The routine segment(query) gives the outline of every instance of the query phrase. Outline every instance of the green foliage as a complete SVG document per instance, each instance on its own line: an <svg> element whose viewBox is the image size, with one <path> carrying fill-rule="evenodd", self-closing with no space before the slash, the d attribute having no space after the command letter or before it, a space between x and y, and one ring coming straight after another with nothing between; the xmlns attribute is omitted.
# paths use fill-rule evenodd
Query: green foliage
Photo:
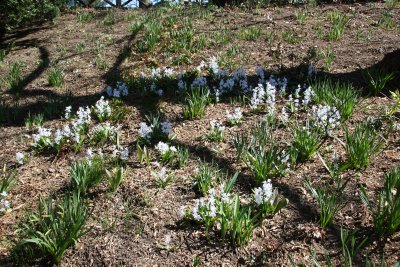
<svg viewBox="0 0 400 267"><path fill-rule="evenodd" d="M209 165L205 163L201 163L195 176L193 177L194 183L197 188L202 195L205 196L207 195L210 189L216 187L219 181L220 183L221 177L220 171L217 166L217 165L213 163Z"/></svg>
<svg viewBox="0 0 400 267"><path fill-rule="evenodd" d="M342 196L347 183L340 180L336 180L336 188L332 188L331 186L327 185L321 186L323 187L314 188L309 181L305 179L304 183L306 187L310 192L317 202L319 206L320 210L320 225L323 229L330 225L337 211L339 211L344 205Z"/></svg>
<svg viewBox="0 0 400 267"><path fill-rule="evenodd" d="M396 167L384 175L384 186L379 192L376 198L376 204L374 209L372 204L369 200L366 191L364 187L361 187L361 197L363 202L368 208L373 215L374 227L377 233L381 236L387 236L391 235L397 231L400 227L400 168Z"/></svg>
<svg viewBox="0 0 400 267"><path fill-rule="evenodd" d="M10 30L20 27L31 25L36 22L41 22L45 20L53 21L60 14L60 10L64 8L68 0L44 0L40 1L34 0L3 0L1 8L4 15L2 23L5 23L1 26L5 27L5 29Z"/></svg>
<svg viewBox="0 0 400 267"><path fill-rule="evenodd" d="M240 39L248 41L255 41L259 39L261 37L262 33L262 29L261 27L253 26L249 26L251 27L242 28L239 30L238 37Z"/></svg>
<svg viewBox="0 0 400 267"><path fill-rule="evenodd" d="M371 94L374 95L381 93L386 86L388 82L389 82L395 78L395 74L392 72L390 72L384 68L380 67L374 67L367 70L363 73L364 79L367 83L371 91Z"/></svg>
<svg viewBox="0 0 400 267"><path fill-rule="evenodd" d="M50 86L56 87L60 87L64 85L64 76L63 71L54 66L50 68L47 79Z"/></svg>
<svg viewBox="0 0 400 267"><path fill-rule="evenodd" d="M70 171L71 181L72 186L76 189L79 194L85 195L89 188L99 183L102 179L104 175L104 163L103 159L99 156L95 156L91 159L85 159L77 162L73 164Z"/></svg>
<svg viewBox="0 0 400 267"><path fill-rule="evenodd" d="M320 132L317 128L311 126L307 120L306 126L302 126L296 125L291 128L291 130L294 140L292 146L297 152L297 160L301 162L309 160L312 156L317 150L322 140L322 136Z"/></svg>
<svg viewBox="0 0 400 267"><path fill-rule="evenodd" d="M10 91L13 93L20 93L23 88L22 85L23 78L22 75L22 63L20 62L14 62L16 63L12 64L6 77L6 82L8 83Z"/></svg>
<svg viewBox="0 0 400 267"><path fill-rule="evenodd" d="M340 113L341 119L345 121L350 119L355 107L359 101L359 94L354 87L350 84L346 84L337 82L335 83L330 80L315 80L312 85L315 94L312 100L318 104L332 106L336 107Z"/></svg>
<svg viewBox="0 0 400 267"><path fill-rule="evenodd" d="M110 188L112 192L116 192L119 187L123 182L125 178L125 171L123 167L122 166L118 166L111 171L106 170L107 177Z"/></svg>
<svg viewBox="0 0 400 267"><path fill-rule="evenodd" d="M346 127L346 147L345 147L348 157L347 164L349 168L360 170L366 168L370 164L371 158L377 154L381 150L384 145L384 140L380 137L376 131L369 123L363 123L356 126L353 133L350 133Z"/></svg>
<svg viewBox="0 0 400 267"><path fill-rule="evenodd" d="M8 192L16 183L16 177L17 173L16 170L7 170L7 168L5 164L4 166L1 174L0 187L0 193L4 192Z"/></svg>
<svg viewBox="0 0 400 267"><path fill-rule="evenodd" d="M15 248L15 252L26 262L26 255L29 255L29 250L35 259L42 256L50 256L55 263L59 264L66 250L77 242L78 239L86 233L84 225L88 216L88 212L86 207L79 198L79 194L75 193L70 196L66 196L62 199L56 199L55 201L50 197L46 199L40 198L39 206L37 212L27 211L27 220L22 224L18 230L21 234L22 239Z"/></svg>
<svg viewBox="0 0 400 267"><path fill-rule="evenodd" d="M34 127L38 128L43 126L44 121L44 117L43 113L39 113L32 116L31 115L29 111L27 119L26 117L25 120L25 126L28 130L32 130Z"/></svg>
<svg viewBox="0 0 400 267"><path fill-rule="evenodd" d="M348 266L349 267L353 266L353 261L356 256L361 249L365 244L368 238L364 237L358 244L355 236L356 232L357 231L351 231L351 232L345 229L341 228L341 233L342 255L344 259L344 266Z"/></svg>
<svg viewBox="0 0 400 267"><path fill-rule="evenodd" d="M185 104L183 108L183 117L186 119L195 119L196 117L201 118L205 115L205 110L207 105L210 101L210 92L208 88L204 87L198 87L194 88L189 91L185 100Z"/></svg>
<svg viewBox="0 0 400 267"><path fill-rule="evenodd" d="M93 14L89 12L84 11L82 12L78 12L76 15L77 21L81 23L88 23L94 18Z"/></svg>
<svg viewBox="0 0 400 267"><path fill-rule="evenodd" d="M332 24L327 37L328 41L335 41L340 40L344 32L344 29L349 20L348 15L344 14L337 10L332 11L328 12L327 16L328 20L330 20Z"/></svg>
<svg viewBox="0 0 400 267"><path fill-rule="evenodd" d="M289 44L294 45L300 43L301 39L299 35L293 30L291 29L286 30L282 31L281 35L282 39L288 43Z"/></svg>
<svg viewBox="0 0 400 267"><path fill-rule="evenodd" d="M147 166L149 166L152 159L151 153L150 152L147 148L146 146L141 147L139 143L138 142L136 146L137 152L137 156L139 160L140 164L144 164Z"/></svg>

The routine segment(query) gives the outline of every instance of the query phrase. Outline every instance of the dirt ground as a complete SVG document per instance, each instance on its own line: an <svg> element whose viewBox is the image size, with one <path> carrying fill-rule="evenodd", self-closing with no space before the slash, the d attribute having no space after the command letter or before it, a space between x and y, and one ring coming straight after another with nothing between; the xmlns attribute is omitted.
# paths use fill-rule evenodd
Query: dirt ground
<svg viewBox="0 0 400 267"><path fill-rule="evenodd" d="M256 230L250 243L245 247L233 248L212 237L206 238L202 226L180 222L178 212L181 205L192 206L197 197L191 178L200 160L217 162L221 168L231 173L241 171L236 191L248 198L255 184L246 165L236 159L232 138L255 123L263 114L251 114L249 107L242 107L245 117L242 125L227 128L224 141L217 145L202 138L207 131L211 119L225 120L227 110L233 111L235 106L226 101L208 106L205 118L185 122L181 117L182 104L165 97L151 104L137 92L131 91L126 104L130 109L129 115L122 123L122 143L130 147L131 153L128 163L126 180L115 194L109 195L105 182L94 188L89 203L92 213L86 225L91 230L72 248L68 249L60 266L192 266L246 266L290 266L289 255L296 263L304 262L311 266L311 247L323 262L325 256L332 257L335 266L341 262L340 226L359 229L360 235L372 236L354 264L359 267L368 255L378 264L383 253L388 267L399 261L400 232L385 240L380 240L373 235L372 217L360 200L359 187L363 185L371 197L383 184L383 174L400 163L400 141L398 132L388 136L384 149L365 170L360 172L346 171L343 177L351 179L345 192L346 206L337 213L332 226L323 231L319 226L317 206L303 184L304 177L314 181L325 181L330 178L317 156L291 170L288 175L274 180L274 185L289 202L288 206ZM100 24L108 12L88 9L95 17L90 23L77 22L77 11L70 11L54 22L8 34L0 44L2 48L12 43L12 47L0 69L0 77L6 77L10 64L19 61L23 63L24 91L18 96L8 92L6 83L0 83L2 107L11 113L0 129L0 163L15 166L15 152L20 151L31 152L32 132L24 127L24 119L28 113L34 114L45 111L51 99L62 99L66 91L73 93L69 103L75 107L95 104L106 85L114 85L122 77L137 76L142 72L149 74L151 67L169 66L177 71L189 69L212 56L230 58L232 68L242 67L252 76L257 65L282 75L287 74L292 86L304 78L300 71L303 65L312 62L320 74L345 82L352 82L358 89L367 90L362 75L364 69L377 65L400 71L400 9L396 7L391 9L396 29L387 29L377 24L387 8L383 3L327 5L308 8L309 16L305 24L299 24L294 15L304 8L300 6L271 7L249 11L238 9L219 9L206 18L195 18L192 23L196 34L203 33L210 37L211 45L196 53L187 55L188 64L173 65L180 53L165 53L162 43L148 53L137 53L133 47L143 36L130 34L128 27L139 13L152 11L116 11L116 24L107 27ZM18 169L18 184L10 193L13 210L0 218L0 266L10 266L10 247L16 239L15 229L26 209L36 208L40 194L46 197L51 191L62 192L69 184L69 168L76 159L84 157L84 152L76 154L72 152L57 157L38 154ZM163 191L156 186L150 172L151 168L140 164L135 153L135 142L140 123L154 107L172 122L176 138L173 143L190 148L190 162L181 169L174 170L176 180ZM372 116L378 116L391 101L385 96L363 98L349 122L350 128ZM335 9L345 12L350 18L341 41L330 42L318 37L318 28L325 32L330 28L325 13ZM237 32L255 25L276 36L270 43L265 34L255 42L237 39ZM47 78L48 68L54 65L64 70L65 84L61 89L48 86ZM329 71L320 57L310 57L310 52L328 47L334 51L335 59ZM52 128L61 125L64 106L59 106L60 111L46 117L45 127ZM331 146L337 149L341 157L345 157L344 148L334 139L329 139L319 152L329 158L326 147ZM223 45L213 43L214 33L223 29L228 32L229 42ZM295 44L290 44L281 38L281 32L291 30L301 39ZM288 130L279 129L273 134L282 142L291 138ZM226 53L232 46L240 48L238 55L229 57ZM102 69L96 63L99 53L107 66ZM166 249L164 241L166 234L171 236L170 248ZM344 131L340 130L336 135L344 140ZM84 48L78 52L79 43L84 44ZM20 112L11 112L16 105ZM171 15L165 11L163 19ZM125 56L126 49L131 53Z"/></svg>

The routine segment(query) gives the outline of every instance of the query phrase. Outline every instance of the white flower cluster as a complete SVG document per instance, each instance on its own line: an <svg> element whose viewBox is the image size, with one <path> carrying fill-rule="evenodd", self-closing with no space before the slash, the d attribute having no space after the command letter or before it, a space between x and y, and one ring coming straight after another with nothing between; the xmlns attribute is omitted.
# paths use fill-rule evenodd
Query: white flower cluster
<svg viewBox="0 0 400 267"><path fill-rule="evenodd" d="M118 158L122 161L124 161L128 160L129 156L129 148L127 147L123 148L125 147L119 146L121 147L114 146L113 149L112 155L114 158Z"/></svg>
<svg viewBox="0 0 400 267"><path fill-rule="evenodd" d="M158 150L161 155L165 155L167 153L171 153L169 152L176 153L177 151L177 150L175 146L169 146L169 145L165 143L160 141L156 146L155 148Z"/></svg>
<svg viewBox="0 0 400 267"><path fill-rule="evenodd" d="M120 98L128 95L128 88L126 84L120 81L118 81L114 89L110 86L107 86L105 90L105 91L109 97Z"/></svg>
<svg viewBox="0 0 400 267"><path fill-rule="evenodd" d="M104 100L104 96L101 96L100 100L97 101L94 107L94 111L97 116L100 120L103 120L111 116L111 108L108 100Z"/></svg>
<svg viewBox="0 0 400 267"><path fill-rule="evenodd" d="M273 204L274 198L273 199L274 194L273 189L271 182L271 180L268 180L263 182L262 187L255 188L253 191L254 200L257 205L260 205L268 203Z"/></svg>
<svg viewBox="0 0 400 267"><path fill-rule="evenodd" d="M333 106L329 106L319 105L317 106L313 106L311 111L311 115L314 120L315 125L319 128L322 129L328 133L332 130L339 126L341 117L339 111Z"/></svg>
<svg viewBox="0 0 400 267"><path fill-rule="evenodd" d="M25 160L25 155L21 152L17 152L15 156L16 156L16 162L21 165L23 165Z"/></svg>
<svg viewBox="0 0 400 267"><path fill-rule="evenodd" d="M139 131L138 129L139 136L147 140L150 140L152 137L154 131L155 126L153 125L149 125L144 122L142 122L141 121ZM172 125L169 121L165 121L160 123L160 129L162 133L166 135L170 135L172 132Z"/></svg>
<svg viewBox="0 0 400 267"><path fill-rule="evenodd" d="M194 207L192 209L192 215L195 220L199 221L203 219L202 215L203 217L213 218L217 216L217 211L215 195L215 190L211 189L209 192L209 196L206 198L204 197L196 200Z"/></svg>
<svg viewBox="0 0 400 267"><path fill-rule="evenodd" d="M210 123L210 131L213 132L223 132L225 130L225 126L224 126L219 122L215 120L211 120Z"/></svg>
<svg viewBox="0 0 400 267"><path fill-rule="evenodd" d="M102 134L109 137L113 137L117 135L118 131L120 130L120 126L113 126L108 122L100 124L99 124L94 127L91 131L91 136L96 135L101 133Z"/></svg>
<svg viewBox="0 0 400 267"><path fill-rule="evenodd" d="M164 77L173 77L171 76L175 75L175 71L171 68L165 67L161 67L163 68L156 68L151 70L151 77L154 79L156 79Z"/></svg>
<svg viewBox="0 0 400 267"><path fill-rule="evenodd" d="M52 134L50 129L46 128L39 127L38 129L38 133L33 135L33 138L36 143L40 141L41 140L46 140L50 141L50 138Z"/></svg>
<svg viewBox="0 0 400 267"><path fill-rule="evenodd" d="M151 92L160 97L164 95L164 91L160 88L157 88L156 84L153 82L150 87L149 90Z"/></svg>
<svg viewBox="0 0 400 267"><path fill-rule="evenodd" d="M6 199L8 195L7 192L0 192L0 214L4 214L7 210L9 210L11 206L10 202Z"/></svg>
<svg viewBox="0 0 400 267"><path fill-rule="evenodd" d="M279 117L282 123L285 124L289 121L289 116L287 112L286 113L286 108L283 106L280 114Z"/></svg>
<svg viewBox="0 0 400 267"><path fill-rule="evenodd" d="M162 167L159 172L153 172L153 174L157 180L158 180L164 183L168 180L169 176L167 173L167 171L166 167Z"/></svg>
<svg viewBox="0 0 400 267"><path fill-rule="evenodd" d="M228 110L226 110L227 118L229 123L233 125L236 124L240 123L243 117L242 111L241 111L240 107L236 108L235 107L234 113L231 114Z"/></svg>

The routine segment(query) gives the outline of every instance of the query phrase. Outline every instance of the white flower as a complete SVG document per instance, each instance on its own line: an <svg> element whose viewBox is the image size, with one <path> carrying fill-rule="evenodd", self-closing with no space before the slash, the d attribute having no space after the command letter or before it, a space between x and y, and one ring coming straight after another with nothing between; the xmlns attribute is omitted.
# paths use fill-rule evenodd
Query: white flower
<svg viewBox="0 0 400 267"><path fill-rule="evenodd" d="M169 145L165 143L160 141L156 146L156 149L161 153L159 154L163 155L169 151L170 149Z"/></svg>
<svg viewBox="0 0 400 267"><path fill-rule="evenodd" d="M243 116L240 108L238 107L239 108L235 108L234 112L232 115L227 109L226 112L228 121L233 124L237 124L238 123L242 120Z"/></svg>
<svg viewBox="0 0 400 267"><path fill-rule="evenodd" d="M138 131L139 135L144 138L146 139L150 139L151 137L151 133L152 135L153 130L152 126L148 126L146 123L142 122L141 124L140 122L140 129Z"/></svg>
<svg viewBox="0 0 400 267"><path fill-rule="evenodd" d="M172 133L172 124L168 121L164 121L166 122L161 122L160 125L161 125L161 129L163 133L168 135Z"/></svg>
<svg viewBox="0 0 400 267"><path fill-rule="evenodd" d="M72 107L71 106L67 106L65 109L65 119L69 120L68 119L70 118L71 114Z"/></svg>
<svg viewBox="0 0 400 267"><path fill-rule="evenodd" d="M122 149L120 153L120 160L126 161L128 159L129 155L129 148L127 147L123 149Z"/></svg>
<svg viewBox="0 0 400 267"><path fill-rule="evenodd" d="M336 107L335 107L319 105L317 106L313 106L312 108L311 115L313 119L316 126L324 130L328 133L340 125L340 114Z"/></svg>
<svg viewBox="0 0 400 267"><path fill-rule="evenodd" d="M254 201L255 201L257 205L261 205L267 203L268 201L271 205L273 202L273 194L274 194L271 182L271 180L268 180L263 182L262 187L256 188L253 191Z"/></svg>
<svg viewBox="0 0 400 267"><path fill-rule="evenodd" d="M59 129L57 129L55 133L54 142L54 143L58 145L58 143L59 145L63 137L63 134L61 130Z"/></svg>
<svg viewBox="0 0 400 267"><path fill-rule="evenodd" d="M101 96L100 100L97 101L94 108L94 111L98 117L100 117L104 119L110 116L111 116L111 108L109 104L109 101L105 100L104 101L104 96Z"/></svg>
<svg viewBox="0 0 400 267"><path fill-rule="evenodd" d="M286 108L284 107L282 107L280 118L280 119L284 125L285 124L288 122L289 118L288 113L287 115Z"/></svg>
<svg viewBox="0 0 400 267"><path fill-rule="evenodd" d="M169 245L171 241L171 235L165 235L164 239L164 243L167 245Z"/></svg>
<svg viewBox="0 0 400 267"><path fill-rule="evenodd" d="M218 61L217 63L217 58L214 56L209 59L209 63L208 65L211 70L213 74L218 74L219 70Z"/></svg>
<svg viewBox="0 0 400 267"><path fill-rule="evenodd" d="M37 142L44 137L45 138L49 138L51 135L51 130L46 128L39 127L38 130L38 134L34 134L33 137L34 141Z"/></svg>
<svg viewBox="0 0 400 267"><path fill-rule="evenodd" d="M18 164L22 165L24 163L25 155L21 152L17 152L15 156L16 156L16 160Z"/></svg>
<svg viewBox="0 0 400 267"><path fill-rule="evenodd" d="M185 206L181 206L178 211L178 215L180 219L183 219L185 217L186 213L186 211Z"/></svg>

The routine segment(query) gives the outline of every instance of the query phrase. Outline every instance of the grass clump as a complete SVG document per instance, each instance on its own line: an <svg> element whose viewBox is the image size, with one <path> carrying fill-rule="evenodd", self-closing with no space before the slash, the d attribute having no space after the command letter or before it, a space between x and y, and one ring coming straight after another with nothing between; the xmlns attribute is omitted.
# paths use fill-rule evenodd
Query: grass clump
<svg viewBox="0 0 400 267"><path fill-rule="evenodd" d="M46 198L40 198L38 209L36 212L28 211L26 217L26 222L22 223L18 230L22 238L16 245L15 252L21 262L25 262L31 257L36 258L46 256L51 258L54 263L59 264L66 250L77 242L78 239L86 233L84 225L88 216L88 210L76 192L73 194L62 198L54 200L50 197Z"/></svg>
<svg viewBox="0 0 400 267"><path fill-rule="evenodd" d="M364 169L371 163L371 158L377 154L381 150L384 145L384 140L379 136L377 132L369 123L364 123L357 125L357 126L352 134L347 128L345 135L346 139L346 143L345 148L348 156L347 165L350 168L358 170Z"/></svg>
<svg viewBox="0 0 400 267"><path fill-rule="evenodd" d="M47 79L49 85L55 87L62 87L64 84L64 76L63 71L54 66L50 68Z"/></svg>
<svg viewBox="0 0 400 267"><path fill-rule="evenodd" d="M384 175L384 185L376 197L376 204L374 208L368 197L365 188L361 186L361 197L363 202L368 208L373 215L373 219L375 231L381 236L387 236L391 235L397 231L400 227L400 168L396 167Z"/></svg>
<svg viewBox="0 0 400 267"><path fill-rule="evenodd" d="M346 121L350 119L355 107L359 101L359 94L354 87L350 84L341 84L338 82L334 83L333 81L329 80L314 80L312 87L314 90L315 95L313 97L314 101L319 104L333 106L337 108L340 114L342 120Z"/></svg>
<svg viewBox="0 0 400 267"><path fill-rule="evenodd" d="M104 175L104 163L103 159L99 156L95 156L91 159L85 159L77 162L73 164L70 171L71 181L73 188L77 190L80 194L84 195L87 193L88 189L97 184L101 181Z"/></svg>

